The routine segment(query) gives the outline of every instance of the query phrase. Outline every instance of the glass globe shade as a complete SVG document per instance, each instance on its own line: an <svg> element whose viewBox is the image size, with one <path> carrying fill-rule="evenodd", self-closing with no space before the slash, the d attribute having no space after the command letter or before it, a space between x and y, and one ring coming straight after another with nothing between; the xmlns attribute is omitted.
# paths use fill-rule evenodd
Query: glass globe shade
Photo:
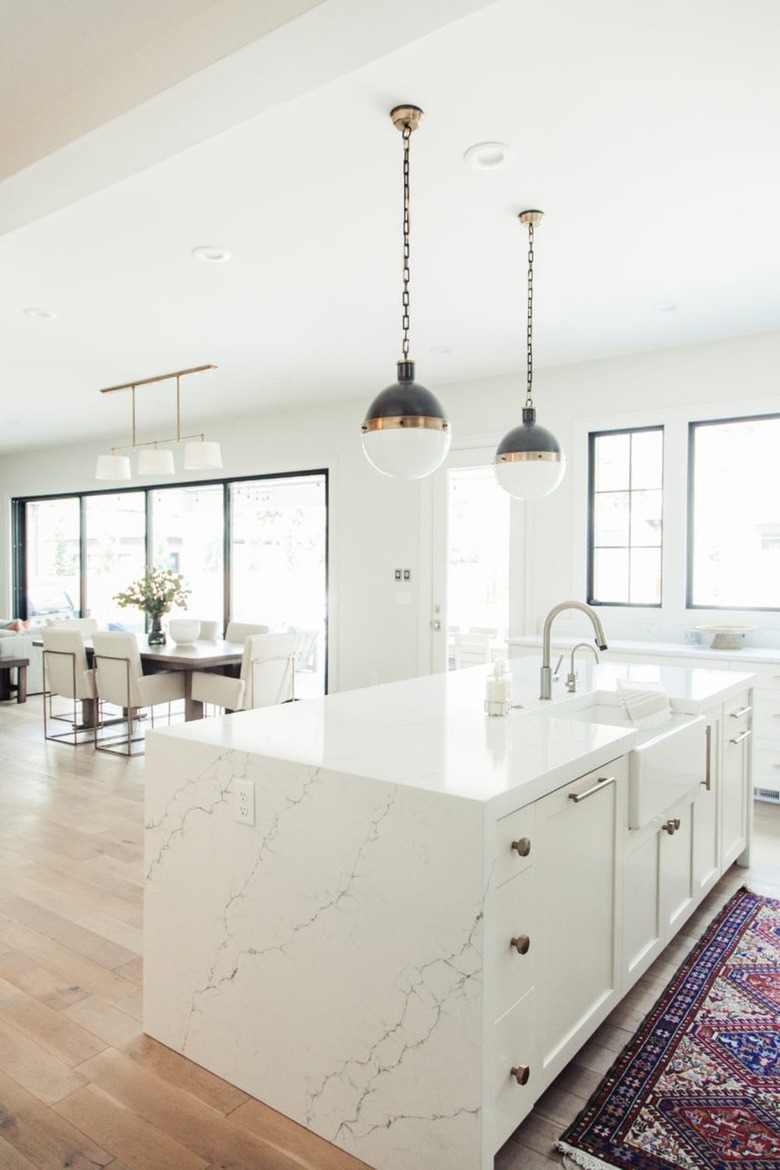
<svg viewBox="0 0 780 1170"><path fill-rule="evenodd" d="M507 493L516 498L529 500L541 498L553 492L560 484L564 476L566 468L566 458L562 454L559 461L536 459L529 459L517 461L497 461L493 466L498 483Z"/></svg>
<svg viewBox="0 0 780 1170"><path fill-rule="evenodd" d="M365 455L374 468L385 475L409 479L423 478L441 466L449 450L451 439L450 431L420 427L381 428L362 435L362 444Z"/></svg>

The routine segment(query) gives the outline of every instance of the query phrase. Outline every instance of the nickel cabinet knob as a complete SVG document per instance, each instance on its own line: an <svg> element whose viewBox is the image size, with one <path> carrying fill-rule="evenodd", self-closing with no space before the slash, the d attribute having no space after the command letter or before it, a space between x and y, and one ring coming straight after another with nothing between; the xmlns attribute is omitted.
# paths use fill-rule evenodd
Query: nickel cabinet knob
<svg viewBox="0 0 780 1170"><path fill-rule="evenodd" d="M515 1079L518 1085L526 1085L529 1079L530 1074L530 1070L528 1066L519 1065L511 1068L511 1074Z"/></svg>
<svg viewBox="0 0 780 1170"><path fill-rule="evenodd" d="M525 934L511 938L511 946L516 950L518 954L523 955L527 954L530 946L530 939Z"/></svg>
<svg viewBox="0 0 780 1170"><path fill-rule="evenodd" d="M531 845L530 838L524 837L512 842L511 848L517 852L520 857L526 857L530 854Z"/></svg>

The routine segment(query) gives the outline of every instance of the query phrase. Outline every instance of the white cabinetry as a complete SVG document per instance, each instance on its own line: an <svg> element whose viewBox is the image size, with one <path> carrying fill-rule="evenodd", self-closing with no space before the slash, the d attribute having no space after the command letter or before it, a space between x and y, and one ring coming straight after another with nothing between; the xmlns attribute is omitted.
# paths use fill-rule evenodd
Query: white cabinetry
<svg viewBox="0 0 780 1170"><path fill-rule="evenodd" d="M617 838L626 816L628 770L625 756L544 797L536 805L538 845L536 863L541 930L538 961L539 985L543 990L538 1009L540 1071L543 1088L556 1076L620 998L616 908L620 879L617 870Z"/></svg>
<svg viewBox="0 0 780 1170"><path fill-rule="evenodd" d="M495 996L494 1033L495 1129L492 1150L498 1149L529 1112L538 1096L539 1078L535 989L538 967L536 860L538 849L536 826L536 806L531 805L500 819L496 829L496 887L493 902L493 984Z"/></svg>
<svg viewBox="0 0 780 1170"><path fill-rule="evenodd" d="M750 746L752 708L750 691L746 691L723 707L723 720L721 770L721 855L724 868L735 861L746 848L748 837L748 795L751 787L746 782L750 767Z"/></svg>
<svg viewBox="0 0 780 1170"><path fill-rule="evenodd" d="M715 884L720 874L720 810L719 789L722 712L720 707L708 715L705 728L705 770L700 789L692 806L693 828L693 890L702 896Z"/></svg>

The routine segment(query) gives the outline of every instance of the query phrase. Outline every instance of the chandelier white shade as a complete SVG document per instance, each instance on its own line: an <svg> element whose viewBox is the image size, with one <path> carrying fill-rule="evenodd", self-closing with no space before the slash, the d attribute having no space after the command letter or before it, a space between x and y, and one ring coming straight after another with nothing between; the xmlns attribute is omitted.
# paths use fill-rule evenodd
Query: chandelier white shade
<svg viewBox="0 0 780 1170"><path fill-rule="evenodd" d="M398 380L380 392L371 403L362 426L362 446L367 459L379 472L391 476L410 479L421 478L435 471L443 462L449 449L451 439L449 423L439 401L433 393L416 382L414 362L409 358L410 202L409 161L409 143L412 132L418 128L424 113L418 106L404 105L395 107L391 112L391 119L403 137L403 233L402 358L397 362Z"/></svg>
<svg viewBox="0 0 780 1170"><path fill-rule="evenodd" d="M218 442L206 441L204 435L181 435L180 378L187 375L200 373L217 367L210 364L102 389L100 393L111 393L130 389L132 398L132 434L131 443L123 447L112 448L111 453L97 456L95 479L131 480L131 466L129 456L118 453L122 451L138 451L136 470L138 475L153 476L167 476L175 474L174 452L167 447L160 447L159 443L183 445L184 455L183 470L208 470L222 467L221 451ZM142 441L137 440L136 421L136 391L139 386L168 381L174 379L176 383L176 430L173 436Z"/></svg>
<svg viewBox="0 0 780 1170"><path fill-rule="evenodd" d="M129 456L110 454L102 454L97 457L95 479L116 480L130 480L132 474Z"/></svg>
<svg viewBox="0 0 780 1170"><path fill-rule="evenodd" d="M526 210L519 215L520 222L527 226L529 235L527 293L527 389L521 424L512 429L501 441L496 452L494 468L498 483L506 492L516 498L528 500L542 498L555 490L565 475L566 460L558 441L551 432L537 423L532 394L533 382L533 290L534 230L544 217L542 211Z"/></svg>
<svg viewBox="0 0 780 1170"><path fill-rule="evenodd" d="M217 442L204 440L185 443L184 454L184 469L189 470L209 470L222 468L221 448Z"/></svg>
<svg viewBox="0 0 780 1170"><path fill-rule="evenodd" d="M173 451L169 451L163 447L144 447L138 454L138 460L135 468L139 475L173 475L177 467L173 461Z"/></svg>

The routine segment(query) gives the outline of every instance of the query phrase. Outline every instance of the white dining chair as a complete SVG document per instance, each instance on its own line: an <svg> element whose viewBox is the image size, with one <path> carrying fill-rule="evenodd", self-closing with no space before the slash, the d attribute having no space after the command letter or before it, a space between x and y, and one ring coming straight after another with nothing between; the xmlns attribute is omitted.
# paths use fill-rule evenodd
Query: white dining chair
<svg viewBox="0 0 780 1170"><path fill-rule="evenodd" d="M45 629L77 629L81 631L84 637L89 637L98 630L99 626L98 620L93 618L74 618L70 619L55 619L47 623Z"/></svg>
<svg viewBox="0 0 780 1170"><path fill-rule="evenodd" d="M269 634L269 626L263 624L247 623L232 621L228 623L225 633L225 640L229 642L242 643L251 635Z"/></svg>
<svg viewBox="0 0 780 1170"><path fill-rule="evenodd" d="M95 726L95 745L97 749L127 756L142 754L142 750L133 752L133 745L143 743L143 735L134 735L141 708L150 708L151 723L154 727L154 709L158 704L168 703L168 722L171 717L171 703L185 697L185 674L181 671L157 672L143 675L137 640L133 633L113 631L95 633L93 637L96 686L100 709L107 702L125 711L126 732L125 736L99 739Z"/></svg>
<svg viewBox="0 0 780 1170"><path fill-rule="evenodd" d="M193 672L191 696L193 700L231 712L267 706L286 702L294 698L294 659L296 634L251 634L245 641L240 676L235 678L207 671Z"/></svg>
<svg viewBox="0 0 780 1170"><path fill-rule="evenodd" d="M487 633L456 633L453 638L454 664L457 669L468 666L491 662L491 636Z"/></svg>
<svg viewBox="0 0 780 1170"><path fill-rule="evenodd" d="M64 622L66 628L44 627L42 632L44 738L76 746L94 739L93 726L96 718L95 701L96 694L94 669L89 669L82 631L71 622ZM67 714L56 713L54 703L55 695L68 700L69 710ZM68 730L53 734L49 733L49 723L53 720L62 721L68 724Z"/></svg>

